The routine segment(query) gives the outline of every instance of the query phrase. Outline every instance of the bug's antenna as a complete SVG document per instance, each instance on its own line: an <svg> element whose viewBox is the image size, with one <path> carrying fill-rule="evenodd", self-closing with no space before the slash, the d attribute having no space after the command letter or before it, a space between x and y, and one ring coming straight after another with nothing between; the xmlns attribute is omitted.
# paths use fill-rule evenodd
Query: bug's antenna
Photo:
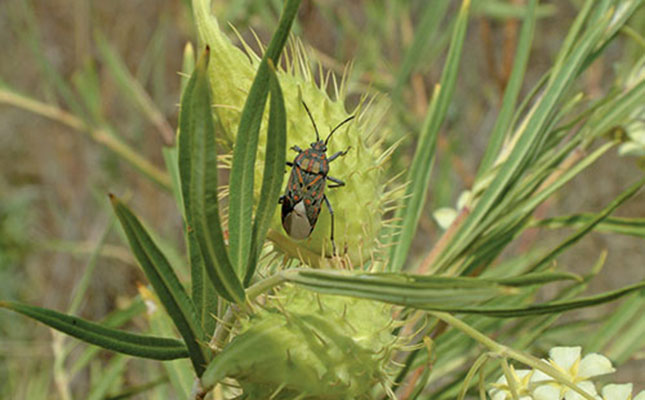
<svg viewBox="0 0 645 400"><path fill-rule="evenodd" d="M324 144L327 145L328 141L334 132L341 127L341 126L355 118L355 115L352 115L340 123L330 132L325 141Z"/></svg>
<svg viewBox="0 0 645 400"><path fill-rule="evenodd" d="M314 128L316 135L316 140L317 142L320 141L319 133L315 122L313 117L303 99L302 103L306 111L310 118Z"/></svg>

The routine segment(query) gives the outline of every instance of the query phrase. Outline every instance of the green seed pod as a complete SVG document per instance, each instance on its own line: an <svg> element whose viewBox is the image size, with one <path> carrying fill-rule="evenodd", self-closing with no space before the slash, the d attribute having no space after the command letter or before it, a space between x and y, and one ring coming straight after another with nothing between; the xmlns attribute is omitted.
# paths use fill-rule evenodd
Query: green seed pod
<svg viewBox="0 0 645 400"><path fill-rule="evenodd" d="M227 377L236 379L248 397L254 399L291 399L298 398L333 399L372 399L374 387L389 387L391 374L388 370L392 350L399 342L392 334L391 306L364 300L317 294L300 288L287 286L280 291L277 296L269 300L262 310L241 322L241 326L233 339L214 360L202 380L205 385L211 386Z"/></svg>
<svg viewBox="0 0 645 400"><path fill-rule="evenodd" d="M377 240L385 207L392 197L385 189L383 165L391 151L382 151L382 127L375 133L382 111L382 102L362 100L354 113L347 113L344 103L346 86L344 79L338 85L334 77L322 76L320 87L315 83L302 45L294 40L284 54L285 69L277 71L284 96L288 120L287 127L287 147L298 146L306 150L316 137L313 126L302 104L303 100L307 104L323 138L339 123L351 115L356 115L356 119L339 129L330 140L327 155L351 147L348 154L330 163L329 175L345 182L346 186L324 190L335 212L335 239L340 255L347 255L346 260L355 265L363 265L369 260L374 260L379 248ZM208 44L212 53L209 70L215 116L222 131L220 138L231 146L234 142L242 109L260 59L247 48L247 54L232 44L221 31L217 22L210 12L210 0L194 0L193 7L201 46ZM269 237L281 251L293 257L301 258L310 265L320 266L323 255L330 256L332 252L330 240L331 224L330 214L323 203L321 214L311 235L302 241L293 240L282 228L280 213L276 211ZM255 191L258 196L260 190L266 138L267 112L260 134L255 176ZM335 99L331 99L325 90L329 84L334 86L336 93ZM296 154L288 152L288 160L292 161Z"/></svg>

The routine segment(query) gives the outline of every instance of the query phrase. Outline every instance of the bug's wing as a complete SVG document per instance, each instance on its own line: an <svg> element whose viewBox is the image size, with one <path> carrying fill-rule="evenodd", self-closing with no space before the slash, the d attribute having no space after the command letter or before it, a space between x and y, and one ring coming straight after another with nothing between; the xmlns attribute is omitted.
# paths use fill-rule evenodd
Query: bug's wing
<svg viewBox="0 0 645 400"><path fill-rule="evenodd" d="M310 222L308 217L306 208L303 201L300 201L293 206L290 211L285 209L285 203L283 203L282 212L282 223L285 230L292 238L299 240L307 238L311 233L313 229L313 225Z"/></svg>

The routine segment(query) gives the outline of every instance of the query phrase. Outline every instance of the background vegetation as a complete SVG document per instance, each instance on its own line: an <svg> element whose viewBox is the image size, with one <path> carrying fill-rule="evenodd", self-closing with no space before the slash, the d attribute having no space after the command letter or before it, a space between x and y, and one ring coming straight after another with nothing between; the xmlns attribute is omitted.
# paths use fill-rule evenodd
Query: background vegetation
<svg viewBox="0 0 645 400"><path fill-rule="evenodd" d="M96 321L106 318L113 309L126 307L137 294L137 284L145 281L116 225L105 193L135 194L129 203L168 243L170 253L180 254L184 249L172 247L182 242L180 215L156 171L163 166L161 148L172 136L177 122L182 54L185 43L196 38L188 2L55 0L45 2L6 0L0 3L0 40L4 50L0 70L0 298L18 300L59 310L77 309L80 315ZM393 132L391 142L404 139L393 159L393 171L399 171L409 164L430 93L439 77L452 26L441 23L412 59L404 57L423 18L424 1L372 1L350 2L330 0L313 2L303 1L294 30L330 70L340 74L353 59L350 88L355 102L366 89L391 95L393 104L386 118ZM439 139L438 164L410 259L427 250L442 231L431 218L435 208L454 205L461 191L471 185L501 101L519 31L513 1L475 1L455 95ZM0 383L0 398L104 397L114 382L101 386L109 372L131 386L154 383L156 363L102 353L87 365L81 364L85 347L70 339L72 366L61 367L62 336L20 316L2 312L0 316ZM564 215L582 211L599 211L638 176L635 160L609 152L538 211L539 216ZM608 249L607 266L592 283L589 292L594 293L627 285L645 278L643 238L591 234L558 261L581 273L595 263L600 249ZM550 65L577 11L580 1L543 1L524 87L527 91ZM250 44L255 43L250 28L266 43L277 22L282 1L214 1L219 21L230 21ZM599 94L613 83L614 71L625 61L634 60L643 53L643 44L623 33L584 75L582 91ZM645 358L642 351L620 369L614 379L635 383L635 392L645 389ZM533 231L524 234L517 242L522 251L557 243L570 232ZM617 215L644 216L645 195L641 193L617 211ZM140 166L138 171L111 150L125 142L134 150L132 162ZM568 319L605 315L604 309L593 308L567 314ZM641 9L630 25L645 33L645 11ZM458 3L446 2L448 15L454 15ZM142 317L128 322L136 328L146 323ZM140 173L143 168L157 183Z"/></svg>

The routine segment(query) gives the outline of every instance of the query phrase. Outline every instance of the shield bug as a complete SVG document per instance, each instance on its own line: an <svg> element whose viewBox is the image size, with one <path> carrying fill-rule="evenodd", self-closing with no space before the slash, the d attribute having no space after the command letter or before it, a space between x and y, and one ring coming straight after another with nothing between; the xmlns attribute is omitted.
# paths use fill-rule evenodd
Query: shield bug
<svg viewBox="0 0 645 400"><path fill-rule="evenodd" d="M326 187L333 188L344 186L345 182L328 175L330 163L339 157L346 155L350 147L343 151L339 151L327 158L327 145L333 133L346 123L352 120L355 116L350 116L332 129L324 141L320 139L319 133L314 119L304 101L302 103L313 125L316 135L316 140L306 151L297 146L290 147L298 153L293 162L287 162L288 166L292 167L285 194L281 196L279 201L282 205L281 216L283 228L292 238L300 240L309 237L315 226L324 202L328 208L331 218L331 239L333 254L337 253L334 239L334 213L331 205L324 192ZM327 185L327 179L332 183Z"/></svg>

